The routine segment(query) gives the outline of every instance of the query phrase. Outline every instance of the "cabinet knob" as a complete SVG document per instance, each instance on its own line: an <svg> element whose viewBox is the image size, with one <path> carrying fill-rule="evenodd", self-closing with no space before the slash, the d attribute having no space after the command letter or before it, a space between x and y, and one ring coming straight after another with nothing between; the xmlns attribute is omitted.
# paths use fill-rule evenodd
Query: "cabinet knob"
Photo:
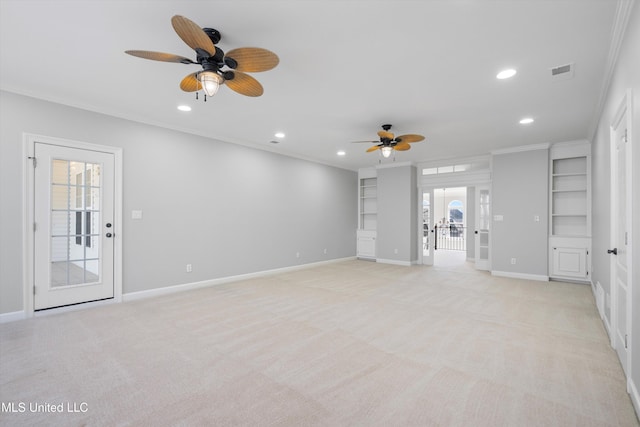
<svg viewBox="0 0 640 427"><path fill-rule="evenodd" d="M614 249L608 249L607 252L609 254L617 255L617 248L612 248Z"/></svg>

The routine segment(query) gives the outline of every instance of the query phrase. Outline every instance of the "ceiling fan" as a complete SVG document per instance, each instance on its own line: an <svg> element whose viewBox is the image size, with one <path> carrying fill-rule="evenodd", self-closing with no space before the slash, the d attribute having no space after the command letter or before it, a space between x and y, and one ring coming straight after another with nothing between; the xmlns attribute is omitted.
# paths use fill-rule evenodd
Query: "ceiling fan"
<svg viewBox="0 0 640 427"><path fill-rule="evenodd" d="M424 136L416 134L406 134L395 137L393 133L389 132L392 126L391 124L384 124L380 127L384 130L378 131L379 141L353 141L357 143L377 143L377 145L373 146L366 150L368 152L372 152L380 149L384 157L389 157L393 150L400 151L405 151L410 149L411 147L410 143L419 142L425 139Z"/></svg>
<svg viewBox="0 0 640 427"><path fill-rule="evenodd" d="M267 71L278 65L279 59L275 53L263 48L248 47L234 49L226 53L216 45L221 39L220 31L210 28L201 28L191 20L179 15L174 15L171 20L173 28L181 39L196 52L196 61L182 56L167 53L137 50L126 50L127 54L145 59L186 64L199 64L203 69L190 74L183 78L180 84L182 90L188 92L196 92L202 89L205 93L205 101L207 96L213 96L217 91L220 85L225 84L231 89L240 94L252 97L261 96L264 91L262 86L255 78L245 73Z"/></svg>

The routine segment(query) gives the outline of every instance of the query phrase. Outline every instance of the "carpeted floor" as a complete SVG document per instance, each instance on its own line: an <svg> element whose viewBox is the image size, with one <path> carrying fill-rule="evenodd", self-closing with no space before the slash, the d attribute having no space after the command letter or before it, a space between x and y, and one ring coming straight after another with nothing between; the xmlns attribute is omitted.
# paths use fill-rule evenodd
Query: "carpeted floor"
<svg viewBox="0 0 640 427"><path fill-rule="evenodd" d="M619 363L608 343L589 286L555 282L537 282L496 277L465 267L404 267L361 261L347 261L156 298L48 316L0 325L0 425L129 426L198 425L220 426L638 426Z"/></svg>

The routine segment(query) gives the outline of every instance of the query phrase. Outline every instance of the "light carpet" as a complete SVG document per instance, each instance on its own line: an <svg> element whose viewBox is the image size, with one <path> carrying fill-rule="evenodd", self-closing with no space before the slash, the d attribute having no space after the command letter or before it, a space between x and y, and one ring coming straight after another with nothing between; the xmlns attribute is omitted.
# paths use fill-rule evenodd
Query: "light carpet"
<svg viewBox="0 0 640 427"><path fill-rule="evenodd" d="M558 282L538 282L498 277L474 270L468 263L461 267L396 266L362 261L347 261L144 300L58 314L0 325L0 425L128 426L540 426L638 426L619 363L608 342L589 286ZM46 405L61 407L62 413L46 411Z"/></svg>

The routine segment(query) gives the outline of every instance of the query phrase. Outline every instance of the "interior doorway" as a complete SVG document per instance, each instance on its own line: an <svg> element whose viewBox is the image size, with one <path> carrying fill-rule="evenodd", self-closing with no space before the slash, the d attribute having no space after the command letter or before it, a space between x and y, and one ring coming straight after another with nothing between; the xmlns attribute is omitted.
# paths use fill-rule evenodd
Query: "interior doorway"
<svg viewBox="0 0 640 427"><path fill-rule="evenodd" d="M467 219L469 210L467 208L467 187L447 187L443 188L436 188L423 191L422 204L422 247L424 264L440 266L456 266L465 265L467 258Z"/></svg>

